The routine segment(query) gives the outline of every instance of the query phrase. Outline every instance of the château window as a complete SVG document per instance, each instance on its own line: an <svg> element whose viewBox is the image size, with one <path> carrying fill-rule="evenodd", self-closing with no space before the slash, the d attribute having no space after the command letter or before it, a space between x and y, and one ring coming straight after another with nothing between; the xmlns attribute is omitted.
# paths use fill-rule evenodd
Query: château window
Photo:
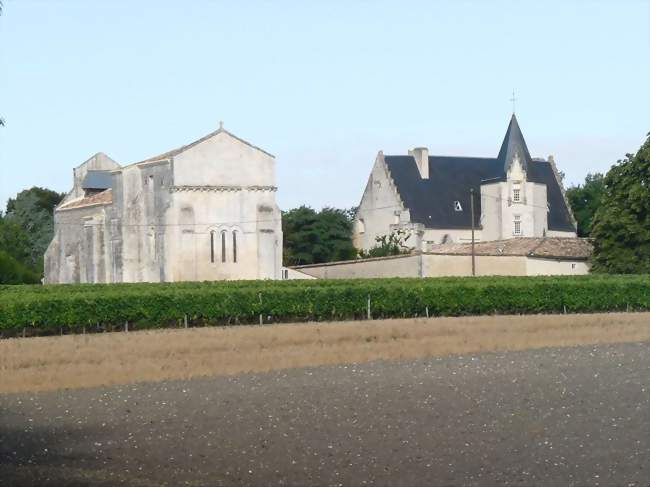
<svg viewBox="0 0 650 487"><path fill-rule="evenodd" d="M521 202L521 190L519 187L515 187L513 190L513 202L517 202L515 203Z"/></svg>
<svg viewBox="0 0 650 487"><path fill-rule="evenodd" d="M237 261L237 232L235 231L233 231L232 235L233 255L233 262L236 263Z"/></svg>
<svg viewBox="0 0 650 487"><path fill-rule="evenodd" d="M211 263L215 263L215 232L211 230L210 235L210 259Z"/></svg>
<svg viewBox="0 0 650 487"><path fill-rule="evenodd" d="M221 234L221 262L224 263L226 262L226 231L222 231Z"/></svg>
<svg viewBox="0 0 650 487"><path fill-rule="evenodd" d="M513 235L522 235L521 228L521 219L520 215L514 215L514 220Z"/></svg>
<svg viewBox="0 0 650 487"><path fill-rule="evenodd" d="M454 201L454 210L458 212L462 212L463 211L462 206L460 202L461 201Z"/></svg>

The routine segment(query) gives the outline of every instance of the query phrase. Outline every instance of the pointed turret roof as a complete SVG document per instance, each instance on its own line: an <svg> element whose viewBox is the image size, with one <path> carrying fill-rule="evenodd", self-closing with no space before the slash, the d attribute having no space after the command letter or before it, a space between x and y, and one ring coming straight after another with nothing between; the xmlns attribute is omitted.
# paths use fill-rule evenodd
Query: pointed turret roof
<svg viewBox="0 0 650 487"><path fill-rule="evenodd" d="M505 136L497 158L502 164L505 173L507 173L516 155L518 155L524 171L528 172L528 168L532 161L522 133L517 121L515 114L513 113Z"/></svg>

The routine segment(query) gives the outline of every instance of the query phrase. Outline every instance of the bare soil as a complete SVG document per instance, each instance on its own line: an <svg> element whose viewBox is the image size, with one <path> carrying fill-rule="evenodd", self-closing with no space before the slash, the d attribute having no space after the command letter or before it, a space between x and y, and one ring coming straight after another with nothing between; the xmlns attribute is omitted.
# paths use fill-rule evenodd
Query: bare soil
<svg viewBox="0 0 650 487"><path fill-rule="evenodd" d="M593 486L648 487L650 475L650 343L624 343L506 352L496 352L272 371L265 373L36 393L0 394L0 486L20 487L199 486L411 486L472 487L495 486L576 487Z"/></svg>
<svg viewBox="0 0 650 487"><path fill-rule="evenodd" d="M561 315L495 316L318 323L129 332L53 337L0 339L0 393L10 393L104 386L235 374L324 365L362 363L378 359L397 360L467 353L561 347L601 343L650 342L650 313L613 313L607 314Z"/></svg>

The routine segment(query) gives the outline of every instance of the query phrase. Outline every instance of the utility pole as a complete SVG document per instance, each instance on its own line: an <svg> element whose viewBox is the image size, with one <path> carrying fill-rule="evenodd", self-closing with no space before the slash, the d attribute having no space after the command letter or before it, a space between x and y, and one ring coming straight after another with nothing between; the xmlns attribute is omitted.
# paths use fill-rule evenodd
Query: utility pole
<svg viewBox="0 0 650 487"><path fill-rule="evenodd" d="M474 209L474 190L472 187L470 190L470 196L471 218L471 252L472 272L472 276L475 276L475 232Z"/></svg>

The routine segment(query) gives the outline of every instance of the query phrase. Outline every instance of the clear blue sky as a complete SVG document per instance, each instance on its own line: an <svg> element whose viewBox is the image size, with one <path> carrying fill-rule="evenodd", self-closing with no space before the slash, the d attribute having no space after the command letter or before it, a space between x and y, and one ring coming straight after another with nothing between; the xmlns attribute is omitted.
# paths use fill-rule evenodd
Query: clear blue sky
<svg viewBox="0 0 650 487"><path fill-rule="evenodd" d="M587 172L604 171L627 152L637 151L650 127L650 1L479 2L337 1L246 1L6 0L0 22L0 113L8 124L0 130L0 206L19 190L36 184L66 192L71 186L72 168L100 150L125 165L189 142L217 128L222 119L227 129L276 155L280 206L285 209L300 205L349 207L358 203L377 151L400 154L415 146L428 146L432 154L496 156L511 113L510 95L513 87L518 95L517 115L533 157L553 154L570 183L581 181Z"/></svg>

